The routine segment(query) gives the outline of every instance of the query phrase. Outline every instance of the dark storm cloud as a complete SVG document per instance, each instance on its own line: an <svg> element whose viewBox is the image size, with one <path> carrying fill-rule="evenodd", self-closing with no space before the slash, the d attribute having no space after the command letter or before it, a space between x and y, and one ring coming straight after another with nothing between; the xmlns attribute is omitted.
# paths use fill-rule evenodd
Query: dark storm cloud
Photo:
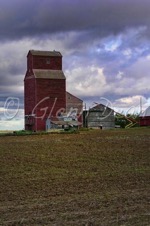
<svg viewBox="0 0 150 226"><path fill-rule="evenodd" d="M1 47L0 58L0 101L3 96L19 96L20 94L23 95L23 73L25 73L26 63L24 54L23 53L21 57L19 52L17 49L17 43L15 46L13 43L13 47L9 47L12 46L9 44L5 46L4 47L3 43L0 43Z"/></svg>
<svg viewBox="0 0 150 226"><path fill-rule="evenodd" d="M22 37L26 37L37 36L44 34L49 34L51 35L56 33L72 31L89 31L88 36L85 36L87 39L94 36L101 37L113 34L117 34L127 28L134 27L145 26L149 29L150 25L150 1L148 0L102 0L83 0L81 1L77 0L73 1L65 0L20 0L2 0L0 10L0 39L10 40L14 39L18 39ZM147 29L145 35L149 35L149 31Z"/></svg>

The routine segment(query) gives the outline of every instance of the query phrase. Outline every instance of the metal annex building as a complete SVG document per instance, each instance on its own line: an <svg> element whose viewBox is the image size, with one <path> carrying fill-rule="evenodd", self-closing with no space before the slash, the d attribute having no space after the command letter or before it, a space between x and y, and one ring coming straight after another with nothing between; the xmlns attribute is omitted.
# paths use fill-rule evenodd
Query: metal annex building
<svg viewBox="0 0 150 226"><path fill-rule="evenodd" d="M109 107L102 104L99 104L92 108L83 112L83 123L85 127L92 128L110 129L115 128L115 121L114 110L110 108Z"/></svg>

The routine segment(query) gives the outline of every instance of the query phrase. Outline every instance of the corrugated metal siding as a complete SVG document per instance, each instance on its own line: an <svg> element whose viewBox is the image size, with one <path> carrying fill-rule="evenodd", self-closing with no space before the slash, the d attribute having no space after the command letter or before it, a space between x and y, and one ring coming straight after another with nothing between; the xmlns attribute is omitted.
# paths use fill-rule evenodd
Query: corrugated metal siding
<svg viewBox="0 0 150 226"><path fill-rule="evenodd" d="M105 106L103 108L102 105L100 109L99 107L99 111L97 108L90 109L86 114L85 117L86 122L86 126L90 128L97 128L101 126L106 129L114 128L115 126L115 122L114 111L111 109Z"/></svg>

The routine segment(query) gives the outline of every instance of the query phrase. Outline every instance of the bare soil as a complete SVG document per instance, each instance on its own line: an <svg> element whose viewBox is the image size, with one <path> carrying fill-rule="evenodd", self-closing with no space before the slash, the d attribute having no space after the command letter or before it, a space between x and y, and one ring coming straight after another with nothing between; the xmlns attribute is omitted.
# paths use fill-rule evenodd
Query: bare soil
<svg viewBox="0 0 150 226"><path fill-rule="evenodd" d="M138 129L119 129L106 131L98 130L83 131L78 134L58 134L40 135L0 137L0 168L1 176L0 199L1 203L0 208L0 225L9 225L13 226L22 225L26 226L31 225L39 226L43 225L62 226L127 226L150 226L150 220L149 197L150 185L150 129L146 128Z"/></svg>

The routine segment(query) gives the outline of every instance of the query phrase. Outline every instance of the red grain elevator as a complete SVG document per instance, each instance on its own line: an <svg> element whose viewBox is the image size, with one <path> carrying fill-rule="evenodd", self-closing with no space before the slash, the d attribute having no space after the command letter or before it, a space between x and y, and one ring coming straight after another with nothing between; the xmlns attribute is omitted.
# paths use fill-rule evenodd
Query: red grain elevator
<svg viewBox="0 0 150 226"><path fill-rule="evenodd" d="M57 117L60 113L66 111L66 79L64 74L62 70L62 56L60 52L56 51L45 51L29 50L27 57L27 69L26 74L24 80L24 93L25 115L25 130L40 131L45 130L46 119L52 117Z"/></svg>

